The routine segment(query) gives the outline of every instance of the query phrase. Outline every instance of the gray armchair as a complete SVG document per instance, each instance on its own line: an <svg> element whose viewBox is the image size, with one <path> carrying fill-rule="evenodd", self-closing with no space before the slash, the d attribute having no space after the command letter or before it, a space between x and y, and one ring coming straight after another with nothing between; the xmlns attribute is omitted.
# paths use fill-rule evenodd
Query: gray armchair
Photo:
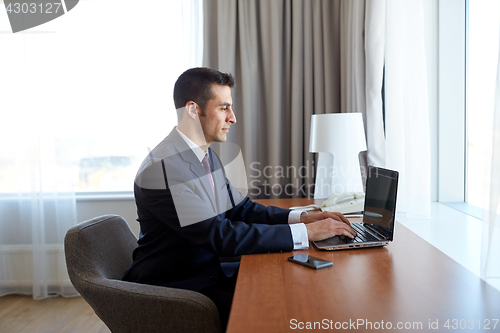
<svg viewBox="0 0 500 333"><path fill-rule="evenodd" d="M215 305L208 297L193 291L120 281L126 269L132 264L132 252L137 244L137 240L124 219L116 215L105 215L81 223L68 230L65 239L65 251L67 267L70 279L76 289L113 333L128 332L205 332L209 333L221 331L218 311Z"/></svg>

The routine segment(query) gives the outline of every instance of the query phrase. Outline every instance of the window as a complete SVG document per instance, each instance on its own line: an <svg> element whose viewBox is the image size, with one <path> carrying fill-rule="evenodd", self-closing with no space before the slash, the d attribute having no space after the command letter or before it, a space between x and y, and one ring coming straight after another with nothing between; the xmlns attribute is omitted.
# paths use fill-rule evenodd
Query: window
<svg viewBox="0 0 500 333"><path fill-rule="evenodd" d="M498 56L500 3L496 0L439 0L439 112L438 133L438 192L439 202L449 203L454 207L478 218L482 216L483 200L486 184L490 183L485 172L489 158L488 153L491 148L491 129L493 117L494 95Z"/></svg>
<svg viewBox="0 0 500 333"><path fill-rule="evenodd" d="M491 145L491 126L493 122L493 111L498 57L500 10L500 2L496 0L469 0L468 5L468 41L467 56L466 117L467 142L466 149L467 153L466 170L466 202L477 207L483 208L483 198L485 187L489 182L488 176L485 172L486 163L489 162L487 157L488 149Z"/></svg>
<svg viewBox="0 0 500 333"><path fill-rule="evenodd" d="M0 193L25 192L50 188L63 179L68 180L75 191L111 191L132 190L135 174L142 160L153 147L165 137L176 123L176 114L172 98L175 79L187 68L201 65L201 0L172 1L91 0L81 2L67 14L37 27L22 32L0 34L2 72L0 80L0 107L3 125L0 134ZM7 32L11 30L6 12L0 9L0 30Z"/></svg>

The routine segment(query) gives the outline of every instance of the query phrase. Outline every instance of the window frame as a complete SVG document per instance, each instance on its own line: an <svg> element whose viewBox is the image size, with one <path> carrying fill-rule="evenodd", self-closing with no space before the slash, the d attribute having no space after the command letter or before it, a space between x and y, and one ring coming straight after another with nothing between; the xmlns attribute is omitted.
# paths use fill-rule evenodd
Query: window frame
<svg viewBox="0 0 500 333"><path fill-rule="evenodd" d="M468 67L468 18L469 0L439 0L439 38L438 45L439 49L438 64L439 71L438 75L439 79L438 87L439 91L438 142L438 202L442 203L471 216L482 219L482 208L469 204L467 200L467 89Z"/></svg>
<svg viewBox="0 0 500 333"><path fill-rule="evenodd" d="M438 87L439 91L438 142L439 155L438 160L438 202L465 202L466 186L466 51L466 0L439 0L439 54L438 58L439 64L439 80Z"/></svg>

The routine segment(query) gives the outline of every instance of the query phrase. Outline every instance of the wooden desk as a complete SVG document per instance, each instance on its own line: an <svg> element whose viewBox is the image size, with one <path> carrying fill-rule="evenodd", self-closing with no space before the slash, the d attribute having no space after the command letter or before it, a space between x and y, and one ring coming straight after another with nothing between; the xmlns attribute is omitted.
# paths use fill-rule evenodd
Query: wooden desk
<svg viewBox="0 0 500 333"><path fill-rule="evenodd" d="M299 331L317 322L315 331L321 331L327 327L334 329L343 326L345 331L382 331L389 328L394 332L429 331L441 332L445 331L488 332L500 331L500 292L495 289L405 227L397 222L395 232L395 241L386 247L338 251L320 251L312 245L308 250L268 254L246 255L242 259L227 331L231 333L256 332L282 332ZM287 261L287 257L300 253L307 253L333 262L333 266L316 271ZM313 200L299 199L279 199L275 200L255 200L264 204L285 207L310 204ZM430 330L428 325L437 325L437 330ZM489 330L483 330L489 321ZM444 327L448 320L449 328Z"/></svg>

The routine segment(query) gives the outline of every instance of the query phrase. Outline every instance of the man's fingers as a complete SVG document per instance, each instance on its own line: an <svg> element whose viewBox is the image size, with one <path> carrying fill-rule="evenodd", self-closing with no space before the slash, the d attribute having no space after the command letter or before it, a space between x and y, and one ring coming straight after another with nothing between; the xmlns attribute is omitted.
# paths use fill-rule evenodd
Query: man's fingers
<svg viewBox="0 0 500 333"><path fill-rule="evenodd" d="M333 214L335 214L339 217L340 217L341 220L347 224L350 225L350 223L348 219L341 213L337 213L339 212L335 213Z"/></svg>
<svg viewBox="0 0 500 333"><path fill-rule="evenodd" d="M354 238L356 235L356 231L351 228L352 229L348 230L344 229L344 235L349 236L347 237Z"/></svg>
<svg viewBox="0 0 500 333"><path fill-rule="evenodd" d="M345 223L349 225L350 225L350 223L348 219L341 213L337 212L323 212L326 214L324 216L325 218L329 217L334 218L334 219Z"/></svg>
<svg viewBox="0 0 500 333"><path fill-rule="evenodd" d="M357 232L348 224L349 225L344 224L343 226L344 234L347 232L348 233L347 236L354 238L357 234Z"/></svg>
<svg viewBox="0 0 500 333"><path fill-rule="evenodd" d="M353 238L357 235L356 231L348 224L341 220L340 216L334 215L335 216L330 215L330 216L322 220L313 223L305 224L308 231L309 239L314 241L317 240L321 240L332 237L336 235L342 235Z"/></svg>
<svg viewBox="0 0 500 333"><path fill-rule="evenodd" d="M336 233L337 235L343 234L350 237L353 236L353 237L357 235L357 233L350 225L338 220L332 219L329 220L333 223L333 228L337 230Z"/></svg>

